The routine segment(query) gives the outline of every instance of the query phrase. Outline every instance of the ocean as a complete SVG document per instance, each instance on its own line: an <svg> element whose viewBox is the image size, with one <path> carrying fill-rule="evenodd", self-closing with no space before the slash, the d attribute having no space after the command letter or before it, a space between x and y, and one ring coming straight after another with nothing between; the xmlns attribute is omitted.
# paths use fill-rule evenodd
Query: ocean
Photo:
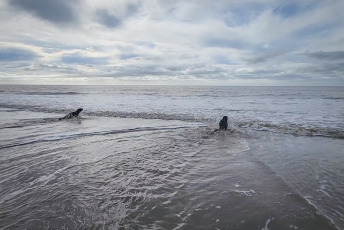
<svg viewBox="0 0 344 230"><path fill-rule="evenodd" d="M344 87L253 87L173 86L49 86L27 85L0 85L0 229L215 229L266 230L301 229L320 230L344 228ZM224 116L229 116L229 130L217 131L219 121ZM79 108L84 109L79 117L66 120L58 119Z"/></svg>

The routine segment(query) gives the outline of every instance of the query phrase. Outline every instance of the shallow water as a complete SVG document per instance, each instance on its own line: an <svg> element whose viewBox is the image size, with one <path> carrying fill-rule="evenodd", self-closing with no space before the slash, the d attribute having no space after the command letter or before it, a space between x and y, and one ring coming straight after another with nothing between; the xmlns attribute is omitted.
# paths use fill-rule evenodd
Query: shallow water
<svg viewBox="0 0 344 230"><path fill-rule="evenodd" d="M344 138L344 87L211 87L189 86L44 86L0 85L0 107L26 109L33 111L59 113L67 113L80 107L85 108L83 114L98 116L173 120L200 121L210 124L218 123L218 118L227 114L237 125L263 129L275 130L293 134L297 133L309 135L319 135L340 138Z"/></svg>
<svg viewBox="0 0 344 230"><path fill-rule="evenodd" d="M148 119L136 118L137 113L131 118L118 118L96 110L97 104L90 108L91 113L83 113L81 118L61 121L57 119L64 116L62 107L52 109L47 102L38 108L22 105L28 102L17 101L15 105L8 100L8 106L0 108L0 227L6 229L261 229L344 229L344 184L342 178L344 174L344 144L341 138L310 135L306 132L291 132L293 126L285 127L286 123L277 117L267 126L261 127L261 120L252 125L233 119L228 132L214 131L216 124L204 108L205 119L200 121L196 119L169 119L177 114L171 113L162 114L162 108L144 114L158 116L166 115L167 119ZM42 102L49 93L44 87L44 95L39 96ZM6 97L15 97L15 93L6 92ZM167 91L164 97L171 97L172 91ZM70 103L77 103L72 96ZM331 127L340 131L341 126ZM29 103L37 103L31 98ZM279 126L270 128L273 123ZM57 99L53 97L49 101Z"/></svg>
<svg viewBox="0 0 344 230"><path fill-rule="evenodd" d="M14 128L5 128L8 139L2 138L0 181L1 185L1 226L5 228L58 229L89 229L109 228L120 229L255 229L288 229L292 226L299 229L332 229L330 221L324 216L333 210L341 213L341 199L332 196L332 202L319 203L321 208L309 204L306 199L314 199L315 203L322 200L323 192L317 189L323 180L306 177L313 172L307 173L307 164L301 163L298 167L304 169L305 173L298 172L297 176L288 176L288 172L295 170L281 163L282 148L290 147L283 136L286 146L280 145L275 134L271 142L269 135L264 134L264 141L269 144L262 144L260 135L237 132L230 133L216 132L200 124L175 121L148 120L89 117L60 122L54 121ZM343 191L343 184L336 187L325 187L330 194ZM282 155L295 168L291 156ZM299 141L292 139L307 138L287 136L287 141ZM279 147L273 153L269 148L276 143ZM311 181L316 185L302 187L303 183ZM21 116L21 111L12 111L16 114L10 117ZM341 147L341 142L330 145ZM318 167L318 175L324 168ZM300 152L297 148L293 147L295 152ZM335 207L326 207L329 203ZM32 117L38 116L33 112ZM326 170L332 169L326 166Z"/></svg>

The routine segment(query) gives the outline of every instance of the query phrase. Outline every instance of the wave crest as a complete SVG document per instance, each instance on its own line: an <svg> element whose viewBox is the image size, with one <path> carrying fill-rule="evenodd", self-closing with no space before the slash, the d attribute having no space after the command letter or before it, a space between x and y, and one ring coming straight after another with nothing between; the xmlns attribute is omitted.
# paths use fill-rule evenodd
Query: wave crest
<svg viewBox="0 0 344 230"><path fill-rule="evenodd" d="M334 128L316 127L307 127L303 125L299 124L272 124L267 122L255 121L245 121L243 122L238 122L237 121L236 126L240 128L251 128L258 131L267 131L276 132L295 135L304 136L321 136L342 139L344 139L344 131L339 129Z"/></svg>

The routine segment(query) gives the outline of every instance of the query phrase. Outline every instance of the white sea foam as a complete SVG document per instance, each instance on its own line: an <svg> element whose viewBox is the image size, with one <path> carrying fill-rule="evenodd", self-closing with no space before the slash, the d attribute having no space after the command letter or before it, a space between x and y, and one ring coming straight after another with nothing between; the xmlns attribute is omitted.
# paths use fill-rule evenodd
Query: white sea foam
<svg viewBox="0 0 344 230"><path fill-rule="evenodd" d="M265 227L261 229L264 230L269 230L268 227L268 225L271 221L272 220L275 218L270 218L266 221L265 226Z"/></svg>
<svg viewBox="0 0 344 230"><path fill-rule="evenodd" d="M254 190L250 189L251 190L235 190L233 191L242 195L248 196L249 197L257 194L256 193Z"/></svg>
<svg viewBox="0 0 344 230"><path fill-rule="evenodd" d="M317 191L322 193L326 195L327 197L332 198L332 197L326 190L326 186L325 185L321 185L319 189L317 189Z"/></svg>

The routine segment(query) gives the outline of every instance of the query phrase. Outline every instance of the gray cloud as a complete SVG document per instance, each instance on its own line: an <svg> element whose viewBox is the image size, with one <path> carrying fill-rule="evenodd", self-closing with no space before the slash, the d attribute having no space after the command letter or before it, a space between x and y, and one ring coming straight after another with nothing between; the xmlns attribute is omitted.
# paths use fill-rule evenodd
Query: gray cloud
<svg viewBox="0 0 344 230"><path fill-rule="evenodd" d="M56 65L38 64L33 64L35 65L25 66L24 66L23 70L27 73L35 74L39 73L43 73L43 74L50 71L59 71L60 73L67 74L82 74L82 72L72 66L62 65Z"/></svg>
<svg viewBox="0 0 344 230"><path fill-rule="evenodd" d="M121 67L115 70L119 76L148 76L146 75L153 76L159 76L170 75L170 72L165 70L165 69L155 65L137 66L132 65L132 66Z"/></svg>
<svg viewBox="0 0 344 230"><path fill-rule="evenodd" d="M285 52L286 51L278 50L273 50L257 55L256 55L250 58L246 59L249 63L253 64L262 63L279 56L283 55Z"/></svg>
<svg viewBox="0 0 344 230"><path fill-rule="evenodd" d="M25 49L15 48L6 48L4 49L0 49L0 61L3 62L23 61L28 61L36 59L38 57L37 54L31 51Z"/></svg>
<svg viewBox="0 0 344 230"><path fill-rule="evenodd" d="M339 60L344 59L344 51L336 51L326 52L321 51L317 52L313 52L307 53L305 54L308 55L310 57L322 60Z"/></svg>
<svg viewBox="0 0 344 230"><path fill-rule="evenodd" d="M204 43L205 46L210 47L229 48L242 49L246 49L250 48L251 44L249 44L243 40L226 39L218 38L207 38L205 42Z"/></svg>
<svg viewBox="0 0 344 230"><path fill-rule="evenodd" d="M267 75L261 74L257 73L245 74L239 74L235 76L238 78L248 80L288 80L293 80L308 79L309 77L305 76L307 75L293 74L277 74L279 73Z"/></svg>
<svg viewBox="0 0 344 230"><path fill-rule="evenodd" d="M119 7L120 9L113 8L99 9L95 11L96 17L96 21L101 24L109 28L115 28L120 27L125 19L136 14L139 10L141 5L139 4L135 4L128 2L130 3L124 3L123 7Z"/></svg>
<svg viewBox="0 0 344 230"><path fill-rule="evenodd" d="M118 27L122 24L122 20L119 18L109 13L109 11L105 9L101 9L96 11L97 21L101 24L105 26L110 28L114 28Z"/></svg>
<svg viewBox="0 0 344 230"><path fill-rule="evenodd" d="M143 78L152 80L167 79L190 79L203 82L209 79L229 82L234 79L245 84L251 79L253 83L274 80L289 80L293 81L297 79L313 81L327 79L343 79L344 74L343 17L339 12L344 3L338 2L300 3L296 0L289 3L279 0L275 1L253 0L243 2L235 0L203 1L191 0L159 1L120 0L116 1L100 0L3 0L0 4L0 18L2 22L0 30L0 72L19 76L29 74L64 78L65 73L91 78L97 75L118 80ZM66 25L74 26L71 30L67 30ZM331 50L334 52L323 52L318 50ZM54 26L46 22L50 22L59 26Z"/></svg>
<svg viewBox="0 0 344 230"><path fill-rule="evenodd" d="M126 8L126 15L129 16L133 15L138 12L141 6L142 5L138 4L129 3Z"/></svg>
<svg viewBox="0 0 344 230"><path fill-rule="evenodd" d="M77 21L77 14L74 8L74 4L79 0L9 0L9 4L14 7L31 13L40 18L54 23L61 24L69 23Z"/></svg>
<svg viewBox="0 0 344 230"><path fill-rule="evenodd" d="M307 67L297 69L298 72L301 73L308 73L314 75L321 75L325 77L338 76L336 75L344 76L344 64L343 62L339 62L333 63L326 62L326 63L317 64L315 65L311 65Z"/></svg>

